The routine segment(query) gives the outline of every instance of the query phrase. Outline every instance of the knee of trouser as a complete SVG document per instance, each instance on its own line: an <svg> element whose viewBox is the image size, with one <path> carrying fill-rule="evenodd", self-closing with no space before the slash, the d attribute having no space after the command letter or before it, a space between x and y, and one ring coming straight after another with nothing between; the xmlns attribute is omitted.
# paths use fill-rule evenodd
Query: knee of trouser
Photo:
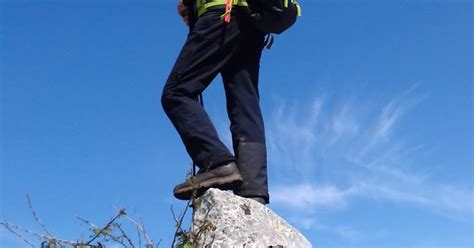
<svg viewBox="0 0 474 248"><path fill-rule="evenodd" d="M165 111L166 113L173 105L174 97L174 93L169 89L165 88L162 93L161 99L161 103L162 107Z"/></svg>

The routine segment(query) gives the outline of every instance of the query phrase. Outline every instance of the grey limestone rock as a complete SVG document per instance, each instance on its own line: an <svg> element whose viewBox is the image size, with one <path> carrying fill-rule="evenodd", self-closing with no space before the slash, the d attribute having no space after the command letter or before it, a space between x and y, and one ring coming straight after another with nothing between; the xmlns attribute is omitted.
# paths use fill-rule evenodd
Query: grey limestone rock
<svg viewBox="0 0 474 248"><path fill-rule="evenodd" d="M199 234L196 241L197 247L212 248L235 248L239 247L252 248L265 248L269 247L288 248L307 248L312 247L307 239L293 227L267 207L253 200L240 197L228 192L217 189L209 189L204 195L200 197L199 203L195 207L193 219L193 231Z"/></svg>

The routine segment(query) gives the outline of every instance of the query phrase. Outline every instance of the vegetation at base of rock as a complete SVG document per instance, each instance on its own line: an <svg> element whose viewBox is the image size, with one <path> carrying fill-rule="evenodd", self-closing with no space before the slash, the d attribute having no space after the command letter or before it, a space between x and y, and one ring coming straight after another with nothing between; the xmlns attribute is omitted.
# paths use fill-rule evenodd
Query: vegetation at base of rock
<svg viewBox="0 0 474 248"><path fill-rule="evenodd" d="M71 240L61 239L51 233L39 218L31 203L30 197L27 196L30 209L36 222L41 226L42 232L36 232L0 219L0 224L11 233L23 241L29 246L35 248L37 242L31 240L34 239L39 240L40 248L104 248L106 244L117 244L125 248L156 248L160 244L161 240L155 245L148 235L146 231L142 220L138 221L128 215L125 208L118 209L117 213L105 224L101 226L96 225L90 221L80 217L77 217L82 223L88 226L90 231L89 240L82 238L79 240ZM138 232L134 235L129 235L125 230L130 228L135 228Z"/></svg>
<svg viewBox="0 0 474 248"><path fill-rule="evenodd" d="M128 215L125 208L118 209L117 213L105 224L99 226L84 218L77 216L77 219L89 227L88 241L83 238L79 240L71 240L61 239L50 233L38 216L32 205L30 197L27 196L29 206L35 220L41 227L42 232L36 232L0 219L0 225L26 243L29 247L54 248L104 248L108 245L117 244L125 248L157 248L161 242L161 240L155 245L153 241L148 237L142 220L138 221ZM198 221L194 221L194 210L200 208L202 202L197 195L197 191L198 185L194 184L193 176L189 176L187 180L193 185L193 193L184 210L178 217L175 213L171 205L171 210L176 226L176 230L174 234L173 241L171 248L197 248L197 242L207 231L211 231L217 229L215 225L207 219ZM184 218L191 207L193 209L191 226L186 229L182 228ZM131 225L135 227L138 235L130 235L125 231L131 227L125 228L126 225ZM40 240L38 242L31 239ZM40 246L34 245L39 243Z"/></svg>
<svg viewBox="0 0 474 248"><path fill-rule="evenodd" d="M182 214L177 218L173 210L172 211L173 217L176 223L176 230L173 241L172 248L196 248L197 240L205 233L210 230L215 230L216 227L211 222L207 220L196 222L192 221L191 226L186 230L182 229L183 220L188 210L191 208L193 209L192 220L194 220L194 210L199 208L202 203L201 199L197 195L197 190L199 185L194 184L193 175L188 175L187 181L192 185L193 191L191 198L188 202ZM179 241L175 244L175 243L176 241Z"/></svg>

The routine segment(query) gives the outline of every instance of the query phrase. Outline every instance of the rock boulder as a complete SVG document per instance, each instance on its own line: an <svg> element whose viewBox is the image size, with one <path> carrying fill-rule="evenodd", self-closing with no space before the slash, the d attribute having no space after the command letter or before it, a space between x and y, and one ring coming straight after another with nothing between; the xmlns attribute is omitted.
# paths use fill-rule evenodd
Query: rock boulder
<svg viewBox="0 0 474 248"><path fill-rule="evenodd" d="M197 247L214 248L232 248L236 247L261 248L271 247L288 248L308 248L312 246L306 238L293 227L267 207L253 200L240 197L228 192L217 189L209 189L206 193L201 196L196 205L193 216L193 230L198 236L196 241Z"/></svg>

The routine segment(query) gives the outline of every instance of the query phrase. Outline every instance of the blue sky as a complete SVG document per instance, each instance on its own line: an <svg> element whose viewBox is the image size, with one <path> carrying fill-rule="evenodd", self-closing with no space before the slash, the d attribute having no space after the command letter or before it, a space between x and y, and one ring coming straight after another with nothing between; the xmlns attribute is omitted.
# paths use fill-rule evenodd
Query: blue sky
<svg viewBox="0 0 474 248"><path fill-rule="evenodd" d="M261 71L261 101L267 132L271 202L269 207L299 229L317 247L474 247L473 138L473 39L472 2L460 0L300 0L304 15L290 31L278 37L272 49L264 52ZM169 247L174 232L170 204L179 211L185 204L172 198L172 187L184 179L191 163L176 132L162 110L160 103L161 90L188 31L176 14L175 1L128 0L0 0L1 151L0 162L0 217L34 230L40 230L30 213L25 195L29 194L37 211L53 233L66 239L77 239L88 230L75 217L81 216L103 224L115 213L114 207L127 207L132 215L143 218L149 234L155 240L162 239L162 247ZM221 79L217 78L204 94L207 109L225 143L231 148ZM23 243L0 228L0 247L27 247Z"/></svg>

